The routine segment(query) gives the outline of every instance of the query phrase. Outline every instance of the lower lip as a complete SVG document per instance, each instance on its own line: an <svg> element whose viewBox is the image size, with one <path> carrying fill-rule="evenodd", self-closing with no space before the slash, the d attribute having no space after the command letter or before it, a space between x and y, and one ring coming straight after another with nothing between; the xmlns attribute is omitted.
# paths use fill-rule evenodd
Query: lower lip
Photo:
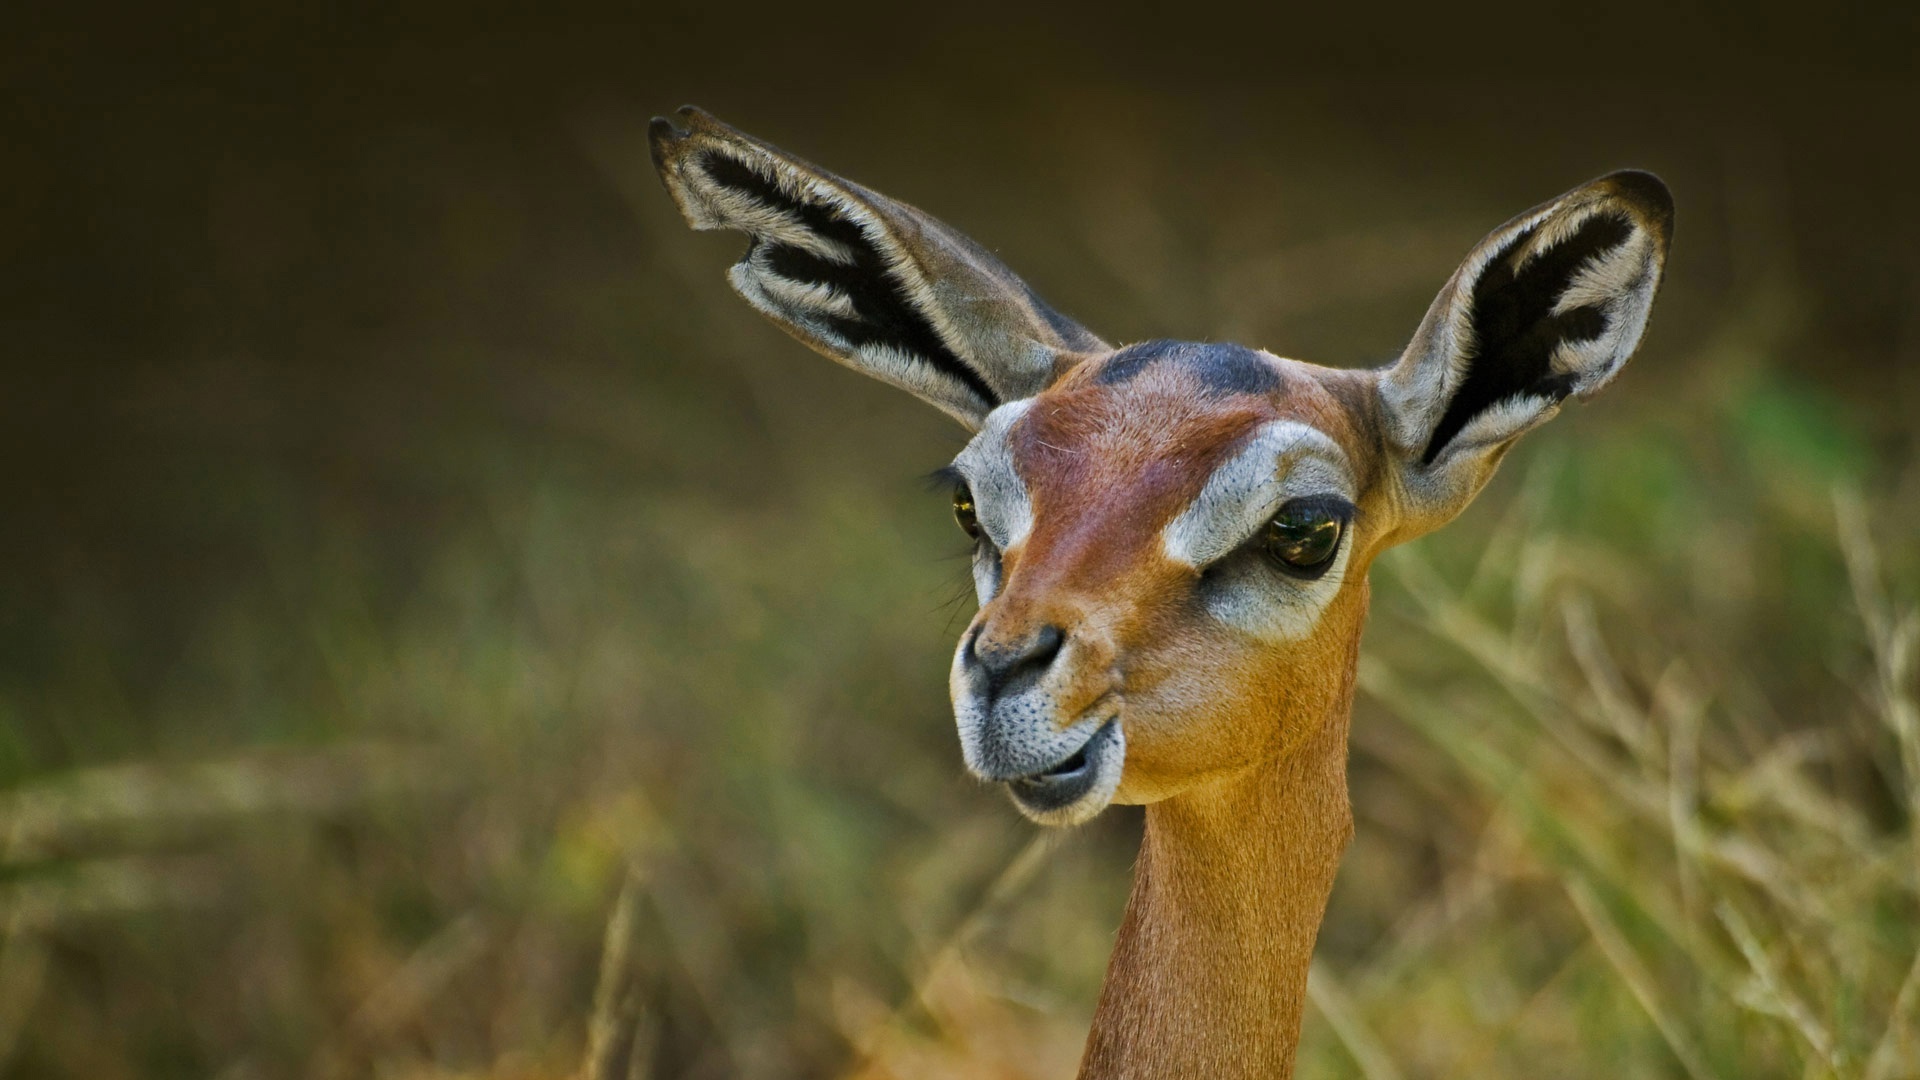
<svg viewBox="0 0 1920 1080"><path fill-rule="evenodd" d="M1055 782L1072 778L1084 773L1090 766L1087 749L1084 747L1059 766L1031 779L1042 782Z"/></svg>
<svg viewBox="0 0 1920 1080"><path fill-rule="evenodd" d="M1092 787L1090 782L1096 766L1095 755L1109 737L1109 732L1117 721L1111 718L1093 734L1078 752L1053 770L1032 776L1010 781L1009 786L1016 798L1030 804L1045 803L1044 809L1057 810L1071 804ZM1061 789L1083 788L1065 800L1054 805L1063 793Z"/></svg>

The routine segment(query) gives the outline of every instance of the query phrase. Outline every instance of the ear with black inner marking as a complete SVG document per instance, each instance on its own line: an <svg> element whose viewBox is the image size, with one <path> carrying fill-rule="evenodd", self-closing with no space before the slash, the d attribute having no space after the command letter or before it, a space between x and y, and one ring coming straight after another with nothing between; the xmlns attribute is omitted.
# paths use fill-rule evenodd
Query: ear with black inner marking
<svg viewBox="0 0 1920 1080"><path fill-rule="evenodd" d="M1665 185L1649 173L1625 170L1600 178L1515 218L1481 241L1442 290L1400 360L1380 374L1380 395L1387 439L1397 456L1408 493L1443 521L1471 499L1515 438L1552 417L1568 396L1586 398L1615 377L1639 344L1661 277L1672 229L1673 203Z"/></svg>
<svg viewBox="0 0 1920 1080"><path fill-rule="evenodd" d="M663 117L651 122L652 160L691 228L746 232L750 247L728 276L742 297L802 342L841 363L907 390L976 429L988 410L1040 392L1083 355L1108 350L1096 336L1048 306L1006 266L967 237L919 211L828 173L688 107L676 114L684 131Z"/></svg>

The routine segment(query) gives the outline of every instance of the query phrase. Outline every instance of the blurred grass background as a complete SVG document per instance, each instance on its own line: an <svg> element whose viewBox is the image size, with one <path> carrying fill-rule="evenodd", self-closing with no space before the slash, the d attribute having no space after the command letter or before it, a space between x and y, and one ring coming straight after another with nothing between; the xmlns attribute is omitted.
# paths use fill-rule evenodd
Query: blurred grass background
<svg viewBox="0 0 1920 1080"><path fill-rule="evenodd" d="M1670 277L1639 361L1605 397L1533 437L1461 522L1381 561L1353 737L1357 830L1318 950L1303 1077L1899 1077L1920 1075L1920 737L1914 661L1920 630L1920 247L1911 206L1914 16L1889 9L1379 9L1203 18L1102 11L429 7L303 10L214 5L19 13L0 54L9 101L0 192L0 479L0 1075L30 1077L1070 1076L1126 889L1138 812L1043 836L962 774L943 686L948 649L972 602L947 509L916 482L963 441L932 409L824 363L754 318L721 281L738 241L687 234L644 160L644 119L686 101L945 218L992 246L1054 302L1114 341L1165 335L1238 340L1327 364L1383 363L1474 239L1514 212L1612 167L1655 168L1681 206Z"/></svg>

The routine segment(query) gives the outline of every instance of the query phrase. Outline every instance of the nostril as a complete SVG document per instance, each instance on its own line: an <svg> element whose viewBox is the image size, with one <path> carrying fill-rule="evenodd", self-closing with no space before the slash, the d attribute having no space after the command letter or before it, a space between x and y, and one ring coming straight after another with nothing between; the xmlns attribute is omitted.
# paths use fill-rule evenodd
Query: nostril
<svg viewBox="0 0 1920 1080"><path fill-rule="evenodd" d="M1056 626L1049 624L1043 626L1035 637L1027 660L1029 664L1043 668L1051 663L1060 651L1064 642L1064 633Z"/></svg>
<svg viewBox="0 0 1920 1080"><path fill-rule="evenodd" d="M1065 635L1059 627L1047 623L1024 641L1005 643L986 639L984 635L976 636L971 645L973 655L987 675L993 692L998 693L1005 683L1024 673L1044 671L1056 658L1064 645Z"/></svg>

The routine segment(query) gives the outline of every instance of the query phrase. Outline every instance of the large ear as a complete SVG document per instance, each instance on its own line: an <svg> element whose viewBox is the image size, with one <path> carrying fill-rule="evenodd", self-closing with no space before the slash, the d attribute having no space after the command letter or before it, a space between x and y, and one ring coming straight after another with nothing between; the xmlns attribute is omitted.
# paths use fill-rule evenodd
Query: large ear
<svg viewBox="0 0 1920 1080"><path fill-rule="evenodd" d="M1568 396L1587 397L1613 379L1640 342L1661 277L1674 219L1671 195L1661 180L1645 172L1625 171L1602 177L1515 218L1482 240L1439 293L1401 359L1380 375L1380 394L1387 438L1421 531L1450 519L1478 492L1515 438L1551 418Z"/></svg>
<svg viewBox="0 0 1920 1080"><path fill-rule="evenodd" d="M1078 324L1051 309L1009 269L975 242L918 210L848 182L728 126L690 106L677 113L684 131L665 118L654 118L650 130L652 158L676 204L694 230L731 229L747 233L750 247L728 275L737 293L795 337L831 359L907 390L977 430L985 414L1000 404L1037 394L1084 354L1107 351L1106 345Z"/></svg>

